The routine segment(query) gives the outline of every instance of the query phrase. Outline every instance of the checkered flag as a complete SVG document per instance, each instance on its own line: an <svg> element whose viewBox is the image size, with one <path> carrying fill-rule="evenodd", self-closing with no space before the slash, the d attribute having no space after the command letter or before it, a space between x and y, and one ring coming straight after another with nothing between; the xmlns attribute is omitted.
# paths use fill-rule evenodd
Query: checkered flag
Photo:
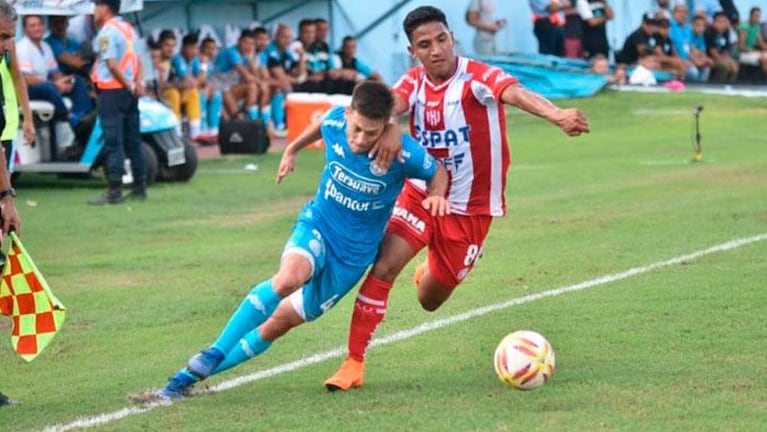
<svg viewBox="0 0 767 432"><path fill-rule="evenodd" d="M64 323L66 315L66 307L54 296L42 274L35 265L16 234L11 231L10 235L11 243L0 283L0 314L10 317L13 325L11 337L14 350L27 362L32 361L47 346Z"/></svg>

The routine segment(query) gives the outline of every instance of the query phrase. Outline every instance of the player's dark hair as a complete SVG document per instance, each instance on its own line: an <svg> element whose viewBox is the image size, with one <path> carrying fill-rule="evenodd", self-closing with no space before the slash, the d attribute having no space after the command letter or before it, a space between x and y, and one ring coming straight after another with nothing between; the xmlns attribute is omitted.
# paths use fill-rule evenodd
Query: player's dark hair
<svg viewBox="0 0 767 432"><path fill-rule="evenodd" d="M242 30L238 39L239 40L241 40L245 38L251 38L255 39L255 32L249 29L245 29L243 30Z"/></svg>
<svg viewBox="0 0 767 432"><path fill-rule="evenodd" d="M757 6L755 6L751 8L749 14L750 17L754 15L755 12L761 12L761 8Z"/></svg>
<svg viewBox="0 0 767 432"><path fill-rule="evenodd" d="M416 28L424 24L434 22L438 22L444 24L446 28L449 28L444 12L437 8L432 6L422 6L410 11L405 18L403 22L403 27L409 41L412 41L412 35Z"/></svg>
<svg viewBox="0 0 767 432"><path fill-rule="evenodd" d="M729 19L726 13L722 11L721 11L714 13L712 20L714 20L720 16L725 18L729 20Z"/></svg>
<svg viewBox="0 0 767 432"><path fill-rule="evenodd" d="M326 23L328 23L327 19L320 17L318 19L317 17L314 21L315 24Z"/></svg>
<svg viewBox="0 0 767 432"><path fill-rule="evenodd" d="M314 19L302 19L299 23L298 27L300 32L305 26L315 25L316 23Z"/></svg>
<svg viewBox="0 0 767 432"><path fill-rule="evenodd" d="M638 51L638 58L641 59L652 56L656 53L650 48L646 46L642 46Z"/></svg>
<svg viewBox="0 0 767 432"><path fill-rule="evenodd" d="M159 35L158 40L161 44L162 43L167 40L176 40L176 36L174 32L171 30L169 30L165 29L167 30L162 30Z"/></svg>
<svg viewBox="0 0 767 432"><path fill-rule="evenodd" d="M198 35L195 33L191 33L186 35L182 38L182 46L198 45Z"/></svg>
<svg viewBox="0 0 767 432"><path fill-rule="evenodd" d="M382 83L369 81L365 81L356 85L352 94L351 109L357 112L364 117L374 120L387 120L391 115L394 103L393 96L388 86Z"/></svg>
<svg viewBox="0 0 767 432"><path fill-rule="evenodd" d="M268 36L268 30L264 27L260 26L253 29L252 32L255 35L253 36L257 36L260 34L267 34Z"/></svg>

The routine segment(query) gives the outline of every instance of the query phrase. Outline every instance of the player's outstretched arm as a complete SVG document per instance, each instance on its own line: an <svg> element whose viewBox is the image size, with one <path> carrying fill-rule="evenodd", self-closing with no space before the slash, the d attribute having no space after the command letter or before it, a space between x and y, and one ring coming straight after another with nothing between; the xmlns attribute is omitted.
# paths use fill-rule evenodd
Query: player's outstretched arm
<svg viewBox="0 0 767 432"><path fill-rule="evenodd" d="M574 109L561 109L539 94L529 91L518 85L510 85L505 89L501 95L502 102L516 107L531 114L541 117L556 125L569 136L577 136L583 133L588 133L590 130L588 122L585 116L580 110Z"/></svg>
<svg viewBox="0 0 767 432"><path fill-rule="evenodd" d="M374 145L369 152L369 158L375 157L377 166L387 172L395 156L399 161L403 161L401 134L399 126L399 117L408 110L408 104L398 94L394 93L394 106L392 110L392 118L387 125L384 133Z"/></svg>
<svg viewBox="0 0 767 432"><path fill-rule="evenodd" d="M279 166L276 181L278 184L289 174L294 171L296 156L299 151L322 137L321 132L321 124L324 119L324 115L314 121L293 141L287 145L283 153Z"/></svg>
<svg viewBox="0 0 767 432"><path fill-rule="evenodd" d="M433 177L427 183L427 190L428 196L422 202L422 206L434 216L444 216L450 214L450 206L445 196L448 186L448 176L446 170L439 164L437 164L437 168Z"/></svg>

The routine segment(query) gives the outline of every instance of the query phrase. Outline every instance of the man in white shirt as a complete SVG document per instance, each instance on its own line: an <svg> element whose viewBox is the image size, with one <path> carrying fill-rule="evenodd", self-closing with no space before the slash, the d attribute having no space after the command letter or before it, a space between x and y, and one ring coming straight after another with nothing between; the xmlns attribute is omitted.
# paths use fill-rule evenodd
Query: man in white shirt
<svg viewBox="0 0 767 432"><path fill-rule="evenodd" d="M466 17L468 24L476 29L474 40L474 50L476 54L483 55L492 55L498 53L496 42L496 33L506 26L507 20L503 19L494 19L494 14L496 10L496 5L494 0L471 0L468 7Z"/></svg>
<svg viewBox="0 0 767 432"><path fill-rule="evenodd" d="M54 105L56 120L69 120L72 126L78 123L81 118L93 109L93 105L88 93L85 82L81 77L62 74L58 69L56 61L51 48L43 39L45 31L42 18L37 15L28 15L23 18L24 37L18 42L16 51L18 56L19 66L27 85L30 99L48 101ZM64 94L72 99L72 115L70 116L63 100Z"/></svg>

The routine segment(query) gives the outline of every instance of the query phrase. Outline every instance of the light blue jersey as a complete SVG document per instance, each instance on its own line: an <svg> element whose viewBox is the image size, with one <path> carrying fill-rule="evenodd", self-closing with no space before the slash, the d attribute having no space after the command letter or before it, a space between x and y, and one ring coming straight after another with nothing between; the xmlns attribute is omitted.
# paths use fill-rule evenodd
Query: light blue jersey
<svg viewBox="0 0 767 432"><path fill-rule="evenodd" d="M326 163L315 198L304 206L283 254L296 253L309 259L313 268L312 277L301 289L289 297L293 305L306 321L314 320L328 310L360 280L375 257L397 198L403 187L406 178L431 179L437 170L437 162L411 137L403 135L403 150L404 162L393 161L389 171L384 174L366 154L353 154L346 137L347 127L344 108L334 108L327 113L321 125L322 138L325 143Z"/></svg>
<svg viewBox="0 0 767 432"><path fill-rule="evenodd" d="M394 161L388 171L383 173L366 153L354 154L346 141L347 127L344 108L335 108L328 112L321 126L322 136L325 143L326 163L317 193L309 208L316 214L318 225L325 235L332 238L332 248L337 256L346 263L358 265L368 265L373 261L396 200L404 184L406 177L430 180L436 171L436 161L410 136L403 136L403 146L404 162Z"/></svg>

